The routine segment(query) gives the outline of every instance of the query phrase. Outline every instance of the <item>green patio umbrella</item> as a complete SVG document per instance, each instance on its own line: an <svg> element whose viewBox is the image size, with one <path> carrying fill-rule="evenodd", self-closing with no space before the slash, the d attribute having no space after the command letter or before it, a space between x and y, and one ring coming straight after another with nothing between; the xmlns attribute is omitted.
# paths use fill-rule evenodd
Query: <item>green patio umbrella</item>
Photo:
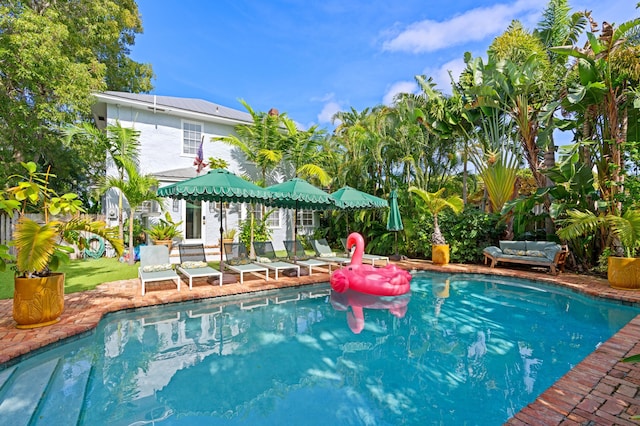
<svg viewBox="0 0 640 426"><path fill-rule="evenodd" d="M395 235L395 254L392 258L395 260L399 260L397 236L398 231L403 231L403 226L402 221L399 209L396 190L394 188L389 195L389 205L390 209L387 220L387 230L394 231Z"/></svg>
<svg viewBox="0 0 640 426"><path fill-rule="evenodd" d="M294 178L282 183L273 185L266 188L271 194L270 205L278 207L290 208L294 208L294 242L297 238L297 215L298 209L313 210L324 210L336 208L336 201L331 195L300 178Z"/></svg>
<svg viewBox="0 0 640 426"><path fill-rule="evenodd" d="M157 194L162 197L166 197L176 199L182 199L192 201L199 201L220 202L220 236L221 240L224 231L222 217L222 202L255 202L268 204L271 197L271 193L260 187L224 169L214 169L205 174L157 189ZM220 252L221 262L223 258L222 247Z"/></svg>
<svg viewBox="0 0 640 426"><path fill-rule="evenodd" d="M355 210L368 209L385 208L389 206L387 200L371 195L348 186L345 186L330 194L336 201L337 207L342 210L346 210L347 212L346 218L347 222L347 236L349 233L349 218L348 211Z"/></svg>

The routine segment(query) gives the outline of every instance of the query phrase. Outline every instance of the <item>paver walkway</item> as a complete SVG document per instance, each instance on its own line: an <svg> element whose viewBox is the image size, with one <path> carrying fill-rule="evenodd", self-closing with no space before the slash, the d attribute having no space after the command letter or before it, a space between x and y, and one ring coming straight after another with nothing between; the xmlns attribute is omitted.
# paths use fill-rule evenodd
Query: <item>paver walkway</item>
<svg viewBox="0 0 640 426"><path fill-rule="evenodd" d="M638 316L541 395L507 422L512 425L639 425L640 421L631 420L631 416L640 415L640 364L621 363L619 359L640 352L640 316ZM126 309L263 290L304 285L329 281L328 273L315 273L311 276L292 278L282 277L277 281L245 277L245 284L234 283L221 286L208 284L204 279L194 281L193 291L185 284L179 293L173 284L149 283L146 296L141 296L139 280L135 279L103 284L91 291L65 295L65 309L60 322L51 326L29 330L17 330L11 315L12 300L0 300L0 369L16 361L29 352L68 337L92 330L106 313ZM543 271L500 268L492 269L478 265L454 265L438 266L426 261L406 260L396 263L405 269L430 270L454 273L484 273L532 279L569 288L586 294L640 304L640 292L610 289L606 280L566 273L554 277Z"/></svg>

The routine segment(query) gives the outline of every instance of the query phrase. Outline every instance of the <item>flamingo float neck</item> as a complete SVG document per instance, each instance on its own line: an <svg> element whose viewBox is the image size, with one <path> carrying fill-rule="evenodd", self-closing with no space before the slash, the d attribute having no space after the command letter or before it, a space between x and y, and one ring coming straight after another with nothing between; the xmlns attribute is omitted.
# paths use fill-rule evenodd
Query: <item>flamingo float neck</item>
<svg viewBox="0 0 640 426"><path fill-rule="evenodd" d="M354 252L351 257L351 265L358 265L362 264L362 260L364 252L364 238L358 233L354 232L348 235L346 247L349 252L355 244L356 248Z"/></svg>

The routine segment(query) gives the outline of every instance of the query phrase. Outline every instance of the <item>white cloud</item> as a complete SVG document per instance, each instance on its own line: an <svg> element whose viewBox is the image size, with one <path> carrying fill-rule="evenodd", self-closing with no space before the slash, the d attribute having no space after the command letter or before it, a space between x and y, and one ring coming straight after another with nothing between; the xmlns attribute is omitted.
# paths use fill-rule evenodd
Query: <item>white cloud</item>
<svg viewBox="0 0 640 426"><path fill-rule="evenodd" d="M341 108L339 103L334 101L330 101L325 103L321 111L317 117L319 123L332 123L332 118L335 113L339 112Z"/></svg>
<svg viewBox="0 0 640 426"><path fill-rule="evenodd" d="M436 83L436 88L444 93L448 94L452 94L451 83L451 76L453 76L454 81L458 81L460 75L465 68L464 58L455 59L444 64L437 68L429 68L425 69L424 74L429 77L432 77L434 82ZM452 72L450 77L449 72Z"/></svg>
<svg viewBox="0 0 640 426"><path fill-rule="evenodd" d="M502 32L506 29L513 19L517 19L521 16L525 17L526 21L530 21L532 12L539 14L543 9L547 0L517 0L514 4L499 4L489 7L473 9L445 21L439 22L431 20L425 20L411 24L393 38L383 43L383 50L419 53L436 51L445 48L474 41L479 41Z"/></svg>
<svg viewBox="0 0 640 426"><path fill-rule="evenodd" d="M418 88L417 83L410 81L400 81L392 84L389 88L383 98L383 104L389 106L393 104L395 96L400 93L415 93Z"/></svg>

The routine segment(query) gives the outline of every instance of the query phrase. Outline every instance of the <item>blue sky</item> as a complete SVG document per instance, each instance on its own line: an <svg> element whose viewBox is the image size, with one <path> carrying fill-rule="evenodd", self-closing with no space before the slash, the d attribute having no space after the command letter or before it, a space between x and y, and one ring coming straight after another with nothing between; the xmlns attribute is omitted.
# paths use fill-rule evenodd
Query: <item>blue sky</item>
<svg viewBox="0 0 640 426"><path fill-rule="evenodd" d="M416 91L414 76L420 74L432 76L442 90L448 91L450 70L456 78L463 68L463 55L467 50L475 56L483 56L493 39L504 31L513 19L518 19L530 30L538 23L548 0L452 0L448 1L330 0L316 1L284 0L253 1L249 0L223 0L201 1L137 0L145 32L138 36L131 55L134 60L152 64L156 75L154 93L160 95L199 98L244 111L237 99L244 99L257 111L268 111L273 106L306 127L315 124L328 129L332 128L331 117L335 112L390 104L395 93ZM597 23L605 21L618 24L640 15L635 8L636 0L574 0L569 2L573 10L591 10Z"/></svg>

